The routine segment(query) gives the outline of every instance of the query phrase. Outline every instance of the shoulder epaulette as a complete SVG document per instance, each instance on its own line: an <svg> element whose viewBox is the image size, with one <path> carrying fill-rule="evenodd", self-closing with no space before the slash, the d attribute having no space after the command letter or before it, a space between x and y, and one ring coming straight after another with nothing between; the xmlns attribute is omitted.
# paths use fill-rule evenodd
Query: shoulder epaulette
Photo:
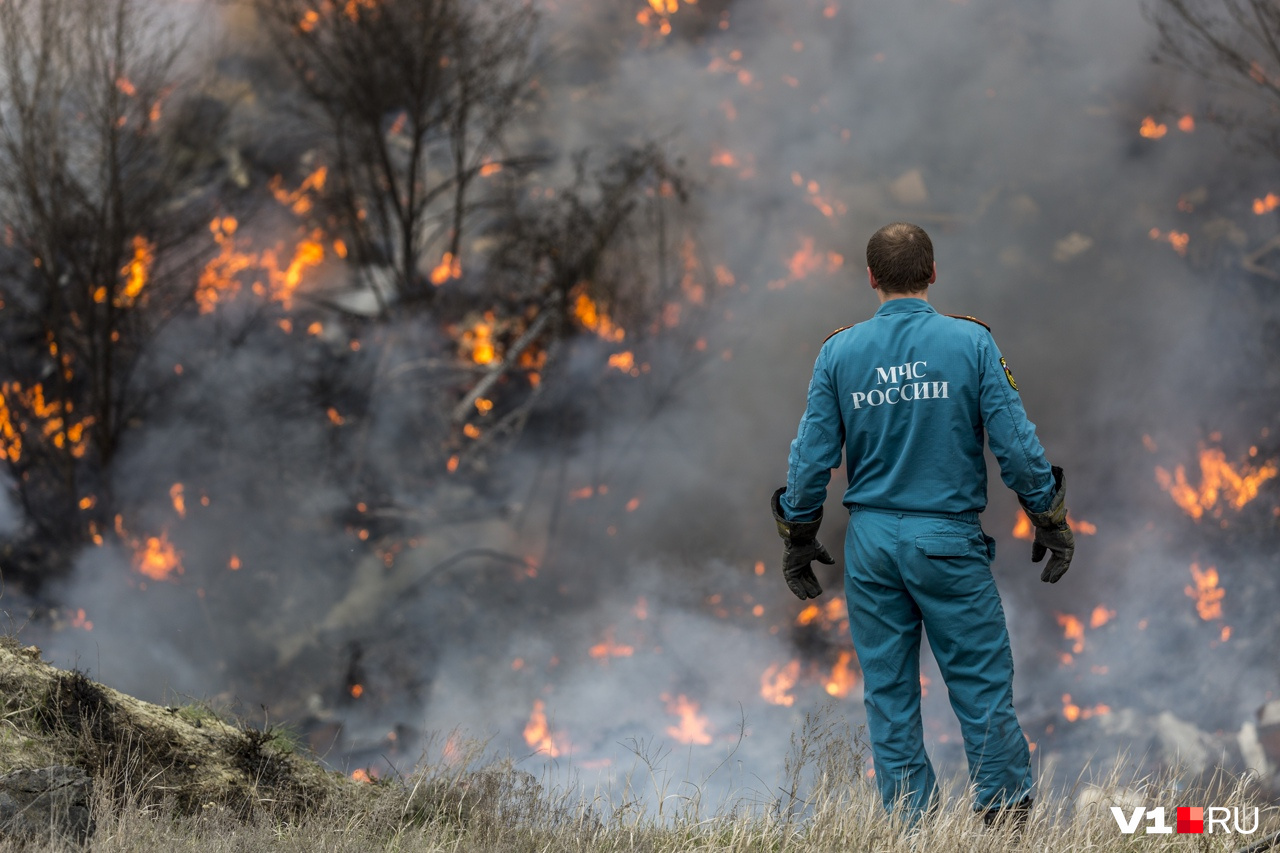
<svg viewBox="0 0 1280 853"><path fill-rule="evenodd" d="M947 314L948 317L965 320L975 323L984 327L989 332L991 331L991 327L986 323L973 316L967 315L959 315Z"/></svg>
<svg viewBox="0 0 1280 853"><path fill-rule="evenodd" d="M849 325L837 329L832 332L823 340L823 345L834 336L839 333L853 327Z"/></svg>

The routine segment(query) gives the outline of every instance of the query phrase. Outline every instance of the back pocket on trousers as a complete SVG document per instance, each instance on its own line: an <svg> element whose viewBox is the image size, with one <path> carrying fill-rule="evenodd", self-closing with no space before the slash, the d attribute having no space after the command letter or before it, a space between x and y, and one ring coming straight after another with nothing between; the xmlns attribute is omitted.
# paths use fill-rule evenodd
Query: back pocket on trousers
<svg viewBox="0 0 1280 853"><path fill-rule="evenodd" d="M916 546L928 557L937 558L963 557L968 555L972 547L967 537L960 535L933 534L916 537Z"/></svg>

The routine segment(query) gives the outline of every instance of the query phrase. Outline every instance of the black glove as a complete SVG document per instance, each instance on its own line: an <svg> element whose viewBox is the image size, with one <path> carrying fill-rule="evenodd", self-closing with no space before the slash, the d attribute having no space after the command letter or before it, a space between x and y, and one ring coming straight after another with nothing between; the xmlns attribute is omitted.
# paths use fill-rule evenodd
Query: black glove
<svg viewBox="0 0 1280 853"><path fill-rule="evenodd" d="M1023 508L1035 529L1034 541L1032 547L1032 561L1038 563L1044 558L1048 551L1051 555L1041 574L1041 581L1055 584L1068 570L1074 554L1074 536L1066 521L1064 472L1059 466L1052 466L1056 489L1048 510L1039 513L1031 512L1024 504Z"/></svg>
<svg viewBox="0 0 1280 853"><path fill-rule="evenodd" d="M821 510L816 520L809 522L792 522L785 519L781 510L780 499L786 488L778 489L772 496L771 505L779 534L784 541L783 574L789 589L801 600L815 598L823 592L810 564L815 559L824 564L832 565L836 562L826 549L815 538L821 522Z"/></svg>

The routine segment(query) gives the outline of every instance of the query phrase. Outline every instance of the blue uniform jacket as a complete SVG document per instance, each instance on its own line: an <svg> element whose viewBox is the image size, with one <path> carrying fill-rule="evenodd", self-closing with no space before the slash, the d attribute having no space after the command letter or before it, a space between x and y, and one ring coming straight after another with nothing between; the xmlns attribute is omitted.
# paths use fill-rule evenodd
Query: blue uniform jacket
<svg viewBox="0 0 1280 853"><path fill-rule="evenodd" d="M984 433L998 462L1004 483L1033 511L1047 510L1055 488L1051 469L992 336L982 324L939 314L928 302L912 297L886 300L872 318L831 336L819 350L808 392L807 407L790 450L787 489L781 500L783 512L792 521L813 521L823 504L830 475L845 449L848 484L843 505L920 512L982 511L987 504Z"/></svg>

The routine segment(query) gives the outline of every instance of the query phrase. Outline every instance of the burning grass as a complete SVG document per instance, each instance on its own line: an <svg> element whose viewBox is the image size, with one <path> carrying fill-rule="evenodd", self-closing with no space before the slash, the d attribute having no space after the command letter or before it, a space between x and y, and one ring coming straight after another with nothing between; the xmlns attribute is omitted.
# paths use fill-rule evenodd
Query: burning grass
<svg viewBox="0 0 1280 853"><path fill-rule="evenodd" d="M808 714L792 739L781 780L773 785L757 780L718 796L723 767L697 782L668 773L666 748L635 744L633 766L592 789L538 779L511 760L490 757L484 745L454 736L426 750L420 768L410 778L380 779L367 770L343 778L299 757L277 730L249 731L229 725L205 708L164 709L126 697L75 672L62 672L40 662L37 653L7 639L0 643L0 679L5 705L5 725L0 732L0 770L56 763L73 763L93 773L96 831L90 849L106 851L219 851L271 849L344 851L527 850L630 851L732 850L857 851L960 850L1005 851L1087 849L1104 853L1134 849L1143 837L1122 834L1109 806L1149 806L1209 805L1261 809L1261 823L1251 835L1165 835L1160 849L1233 850L1263 839L1280 825L1280 813L1256 800L1246 780L1224 775L1201 787L1176 778L1130 780L1115 775L1098 783L1040 784L1064 793L1042 796L1023 835L985 828L963 792L950 790L939 813L910 833L881 810L860 735L831 713ZM253 781L234 798L206 786L193 800L191 782L216 770L223 775L223 792L236 790L239 775Z"/></svg>

